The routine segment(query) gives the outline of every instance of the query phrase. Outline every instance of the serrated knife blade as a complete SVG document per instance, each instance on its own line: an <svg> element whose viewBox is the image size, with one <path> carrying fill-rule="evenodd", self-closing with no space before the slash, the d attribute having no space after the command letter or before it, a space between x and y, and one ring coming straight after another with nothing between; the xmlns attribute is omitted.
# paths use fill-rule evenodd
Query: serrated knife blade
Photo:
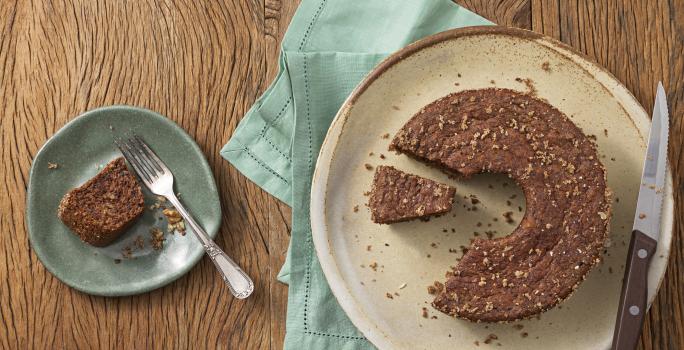
<svg viewBox="0 0 684 350"><path fill-rule="evenodd" d="M660 230L661 213L664 194L665 179L667 164L667 150L669 126L669 118L665 92L662 83L658 83L647 147L647 152L639 192L633 228L625 266L625 271L619 305L612 346L612 350L630 350L635 349L640 336L647 308L648 282L648 276L650 261L656 252Z"/></svg>
<svg viewBox="0 0 684 350"><path fill-rule="evenodd" d="M657 241L660 233L660 222L663 199L667 158L667 150L669 130L668 110L665 93L663 86L659 82L652 117L652 123L649 135L646 157L643 170L633 228L642 232Z"/></svg>

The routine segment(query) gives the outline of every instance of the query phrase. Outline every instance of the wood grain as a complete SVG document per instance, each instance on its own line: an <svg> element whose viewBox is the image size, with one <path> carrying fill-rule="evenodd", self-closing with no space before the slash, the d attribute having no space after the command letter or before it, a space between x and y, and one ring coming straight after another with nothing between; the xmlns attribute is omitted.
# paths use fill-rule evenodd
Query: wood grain
<svg viewBox="0 0 684 350"><path fill-rule="evenodd" d="M291 224L289 208L261 191L220 157L219 152L248 108L266 88L277 72L279 44L299 1L260 0L195 2L186 0L168 1L17 1L0 1L0 182L0 306L0 349L54 348L282 348L288 290L274 279L285 257ZM233 299L206 259L179 281L159 290L135 297L107 298L88 296L66 287L47 272L30 249L24 219L26 188L31 161L39 148L57 129L85 110L109 104L131 104L153 109L171 118L195 138L208 159L219 186L224 216L218 243L254 277L257 293L244 302ZM671 112L670 160L675 179L675 235L668 272L642 332L641 349L684 349L684 198L682 190L684 119L684 1L614 0L601 1L519 0L458 0L460 4L500 24L535 30L566 42L609 69L650 111L657 81L662 80L668 92Z"/></svg>

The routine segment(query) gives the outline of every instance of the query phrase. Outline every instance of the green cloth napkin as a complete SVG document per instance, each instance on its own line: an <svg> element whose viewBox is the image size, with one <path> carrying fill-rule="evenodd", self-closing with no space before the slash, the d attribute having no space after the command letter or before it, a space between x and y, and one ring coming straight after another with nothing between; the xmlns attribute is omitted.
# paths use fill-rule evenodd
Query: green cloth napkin
<svg viewBox="0 0 684 350"><path fill-rule="evenodd" d="M283 40L278 77L246 114L221 154L241 172L265 190L291 206L293 214L291 239L286 262L279 275L279 280L289 284L288 309L285 344L285 349L369 349L374 348L351 323L334 298L322 272L312 243L309 216L309 203L311 180L318 152L330 123L344 100L363 77L387 55L423 37L452 28L492 23L448 0L381 1L377 0L303 0L294 17Z"/></svg>

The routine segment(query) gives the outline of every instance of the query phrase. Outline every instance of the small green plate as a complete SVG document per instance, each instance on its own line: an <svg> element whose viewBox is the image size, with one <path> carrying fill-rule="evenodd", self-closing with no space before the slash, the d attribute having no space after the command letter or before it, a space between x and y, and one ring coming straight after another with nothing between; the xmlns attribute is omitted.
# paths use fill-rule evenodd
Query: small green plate
<svg viewBox="0 0 684 350"><path fill-rule="evenodd" d="M221 213L218 191L210 168L200 149L187 133L167 118L148 110L127 106L110 106L86 112L66 125L47 141L35 157L31 168L27 199L27 224L32 247L44 265L54 276L75 289L90 294L108 296L119 296L143 293L166 285L189 271L204 254L204 249L189 228L185 236L168 233L166 220L160 210L149 210L157 199L141 183L145 197L145 213L122 236L108 247L97 248L84 243L63 224L57 216L58 205L63 195L72 188L79 186L100 171L105 164L121 155L113 142L114 137L136 134L143 138L173 172L175 189L183 203L211 237L215 237L220 225ZM166 240L162 249L158 251L151 249L149 230L153 227L159 227L164 231ZM132 258L122 259L122 249L127 246L135 247L134 240L141 235L145 243L142 249L133 248ZM57 169L48 169L48 163L58 164ZM121 259L119 264L114 259Z"/></svg>

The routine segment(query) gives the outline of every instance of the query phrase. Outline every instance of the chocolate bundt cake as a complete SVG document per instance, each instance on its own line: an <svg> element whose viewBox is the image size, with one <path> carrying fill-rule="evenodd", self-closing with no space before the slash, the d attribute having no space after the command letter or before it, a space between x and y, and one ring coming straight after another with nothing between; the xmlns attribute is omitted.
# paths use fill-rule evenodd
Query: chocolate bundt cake
<svg viewBox="0 0 684 350"><path fill-rule="evenodd" d="M487 88L454 93L431 103L410 119L392 140L391 149L437 167L450 174L466 177L483 172L508 174L521 187L525 195L527 209L519 226L508 236L495 239L475 239L446 282L444 290L433 300L433 306L444 313L474 321L492 322L517 320L543 312L568 297L600 260L607 236L610 208L605 169L599 160L595 144L566 116L547 102L529 95L506 89Z"/></svg>

